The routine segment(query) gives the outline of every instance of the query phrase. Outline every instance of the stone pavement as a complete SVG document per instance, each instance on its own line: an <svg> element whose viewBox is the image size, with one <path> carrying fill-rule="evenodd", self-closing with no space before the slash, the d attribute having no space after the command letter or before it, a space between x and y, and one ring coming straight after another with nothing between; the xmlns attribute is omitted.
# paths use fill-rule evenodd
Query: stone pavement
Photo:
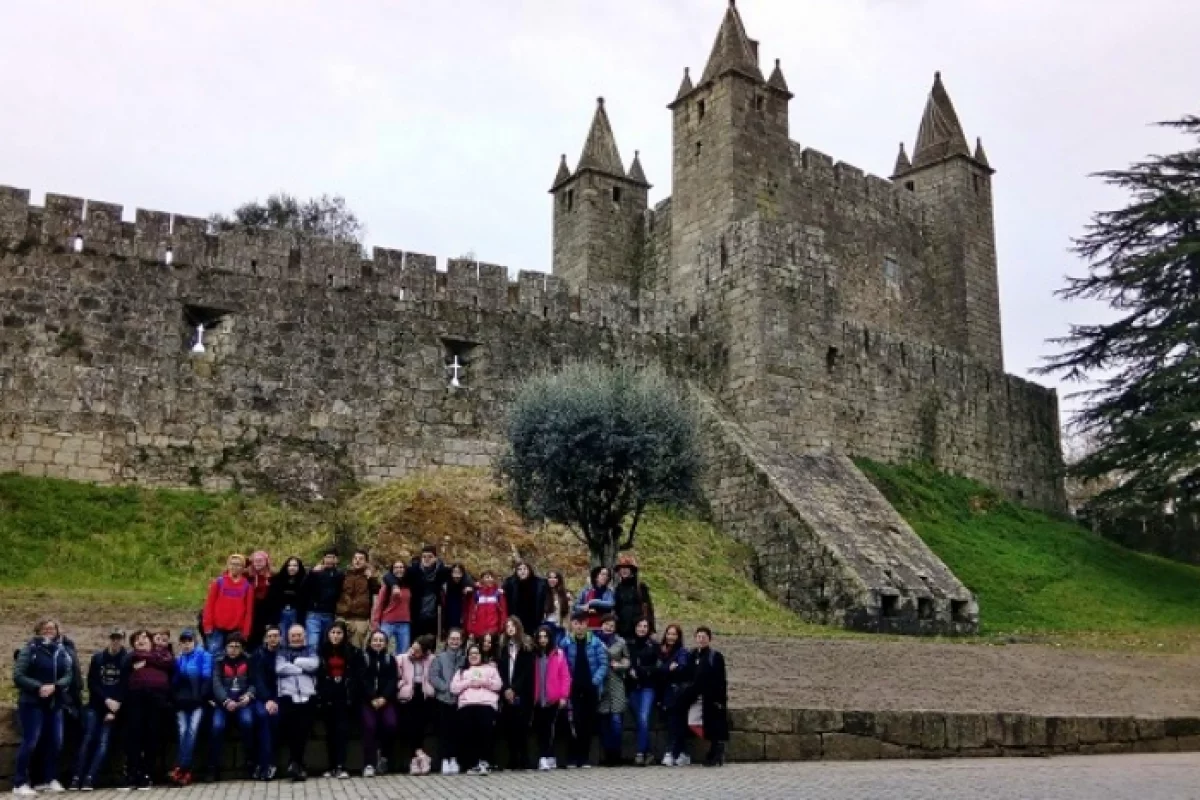
<svg viewBox="0 0 1200 800"><path fill-rule="evenodd" d="M1000 800L1043 800L1200 800L1200 754L1162 755L1083 756L1047 759L1000 759L834 763L740 764L714 770L695 766L683 769L654 768L497 774L486 777L392 777L338 781L314 778L303 784L231 782L179 790L125 793L105 791L91 795L94 800L163 800L312 800L335 797L339 800L419 798L425 800L514 797L553 800L608 798L618 791L622 797L721 800L725 798L843 800Z"/></svg>

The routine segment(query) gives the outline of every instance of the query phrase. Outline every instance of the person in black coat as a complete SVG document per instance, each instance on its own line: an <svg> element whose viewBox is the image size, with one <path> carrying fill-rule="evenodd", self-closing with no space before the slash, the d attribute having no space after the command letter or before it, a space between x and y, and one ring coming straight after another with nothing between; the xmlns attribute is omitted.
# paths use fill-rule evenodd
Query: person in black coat
<svg viewBox="0 0 1200 800"><path fill-rule="evenodd" d="M414 559L410 564L403 580L410 588L410 613L411 621L410 640L414 640L423 635L441 636L448 626L460 627L462 623L461 619L451 622L442 618L442 596L451 580L451 568L439 559L436 547L425 544L418 559ZM461 609L463 591L459 588L456 599ZM463 589L469 584L469 580L465 580Z"/></svg>
<svg viewBox="0 0 1200 800"><path fill-rule="evenodd" d="M702 626L696 630L695 637L696 646L691 652L688 668L690 684L681 697L685 709L699 698L701 702L703 735L712 744L704 762L706 766L724 766L726 745L729 738L727 673L723 655L711 647L712 632L709 628Z"/></svg>
<svg viewBox="0 0 1200 800"><path fill-rule="evenodd" d="M537 575L529 563L521 561L516 564L512 575L505 579L502 587L509 614L516 617L521 621L523 629L527 631L536 631L544 618L546 584L545 580Z"/></svg>
<svg viewBox="0 0 1200 800"><path fill-rule="evenodd" d="M535 658L531 651L520 618L511 615L506 622L497 658L497 665L502 681L499 722L498 729L505 740L508 756L508 770L524 770L528 768L528 744L534 698L534 678Z"/></svg>

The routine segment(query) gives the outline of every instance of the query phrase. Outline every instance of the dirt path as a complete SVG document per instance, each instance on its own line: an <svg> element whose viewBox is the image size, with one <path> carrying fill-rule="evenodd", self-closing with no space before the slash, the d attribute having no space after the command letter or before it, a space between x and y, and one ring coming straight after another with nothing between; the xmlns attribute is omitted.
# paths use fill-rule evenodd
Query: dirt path
<svg viewBox="0 0 1200 800"><path fill-rule="evenodd" d="M736 706L784 706L870 710L1035 711L1045 714L1094 714L1151 715L1200 714L1200 652L1168 655L1030 645L945 644L912 640L823 640L720 637L715 644L725 653L730 669L731 703ZM86 655L103 646L107 628L116 622L129 630L141 625L166 626L176 633L195 621L185 614L131 608L91 613L61 609L63 627ZM25 640L32 625L0 621L0 673L8 683L13 650Z"/></svg>

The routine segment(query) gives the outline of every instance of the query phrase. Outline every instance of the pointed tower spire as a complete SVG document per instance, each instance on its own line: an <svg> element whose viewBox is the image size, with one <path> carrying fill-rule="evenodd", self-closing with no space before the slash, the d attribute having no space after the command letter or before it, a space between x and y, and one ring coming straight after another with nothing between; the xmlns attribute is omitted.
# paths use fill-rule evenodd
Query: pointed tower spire
<svg viewBox="0 0 1200 800"><path fill-rule="evenodd" d="M677 101L681 99L692 92L694 88L692 80L690 76L690 71L688 67L685 67L684 71L684 75L675 99Z"/></svg>
<svg viewBox="0 0 1200 800"><path fill-rule="evenodd" d="M627 177L632 181L648 186L650 185L647 180L642 166L640 160L640 151L635 151L635 156L632 163Z"/></svg>
<svg viewBox="0 0 1200 800"><path fill-rule="evenodd" d="M747 35L739 13L736 7L736 0L731 0L728 7L715 41L700 82L704 83L731 71L736 71L761 82L764 80L755 55L755 49Z"/></svg>
<svg viewBox="0 0 1200 800"><path fill-rule="evenodd" d="M976 150L975 148L974 158L979 164L990 169L990 164L983 146L981 137L977 137Z"/></svg>
<svg viewBox="0 0 1200 800"><path fill-rule="evenodd" d="M912 159L912 167L920 167L953 155L971 155L968 144L952 103L942 81L940 72L937 72L921 121Z"/></svg>
<svg viewBox="0 0 1200 800"><path fill-rule="evenodd" d="M912 165L906 152L904 143L900 142L898 154L893 172L893 176L897 176L911 169Z"/></svg>
<svg viewBox="0 0 1200 800"><path fill-rule="evenodd" d="M553 192L555 188L565 181L570 180L571 173L566 160L566 153L561 155L559 166L552 185L551 190Z"/></svg>
<svg viewBox="0 0 1200 800"><path fill-rule="evenodd" d="M790 91L781 69L780 58L775 59L775 66L767 82L769 86L786 93L791 97Z"/></svg>
<svg viewBox="0 0 1200 800"><path fill-rule="evenodd" d="M598 97L597 106L587 138L575 173L587 168L614 175L624 177L625 172L605 108L603 97Z"/></svg>

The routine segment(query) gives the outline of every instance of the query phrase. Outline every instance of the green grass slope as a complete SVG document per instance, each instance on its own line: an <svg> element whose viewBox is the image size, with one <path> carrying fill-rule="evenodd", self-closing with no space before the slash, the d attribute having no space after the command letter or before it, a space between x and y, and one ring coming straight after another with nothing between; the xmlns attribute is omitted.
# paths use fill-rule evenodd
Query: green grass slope
<svg viewBox="0 0 1200 800"><path fill-rule="evenodd" d="M569 588L578 589L585 578L587 559L584 548L564 529L529 530L506 504L485 470L436 470L361 491L342 506L287 506L269 497L102 486L10 474L0 475L0 598L0 609L46 601L69 610L131 605L183 609L197 608L209 581L222 567L228 553L267 550L278 565L287 555L298 554L308 563L331 541L368 545L378 566L415 555L424 541L440 545L448 560L509 573L515 553L531 560L540 571L555 567L567 574ZM641 524L635 553L654 595L660 621L709 624L725 633L808 634L827 631L807 624L769 599L749 578L752 553L696 517L653 510Z"/></svg>
<svg viewBox="0 0 1200 800"><path fill-rule="evenodd" d="M982 628L988 632L1134 631L1152 628L1195 626L1200 618L1200 569L1128 550L1067 521L1009 503L989 488L969 480L940 473L927 465L889 466L859 460L862 469L930 547L980 599Z"/></svg>

